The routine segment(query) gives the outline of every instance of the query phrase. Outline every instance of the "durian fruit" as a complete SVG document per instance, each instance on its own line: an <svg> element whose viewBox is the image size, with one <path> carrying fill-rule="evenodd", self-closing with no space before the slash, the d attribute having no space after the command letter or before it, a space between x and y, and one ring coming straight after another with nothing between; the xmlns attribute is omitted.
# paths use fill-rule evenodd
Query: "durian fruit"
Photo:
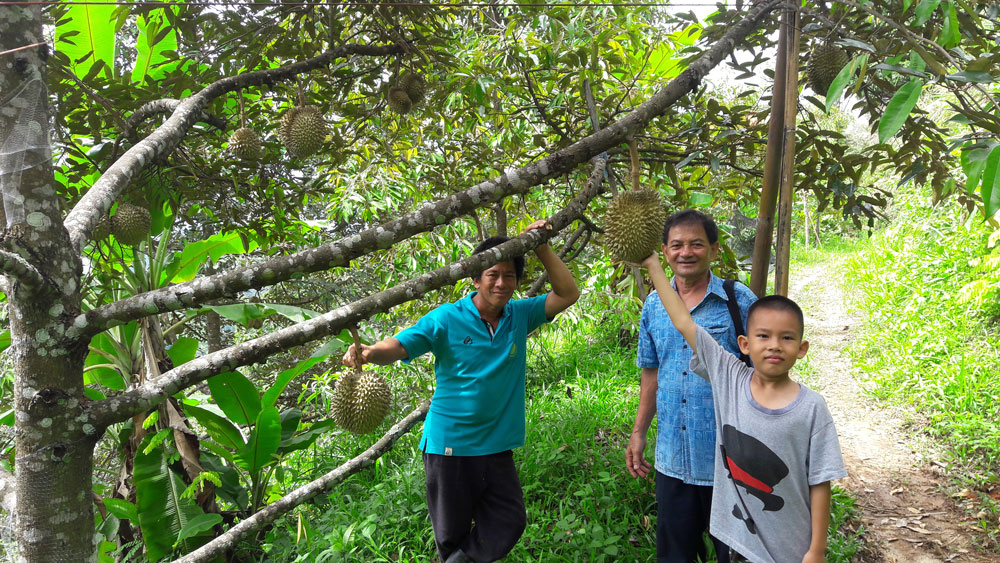
<svg viewBox="0 0 1000 563"><path fill-rule="evenodd" d="M842 47L829 43L815 47L810 54L806 69L807 79L812 90L820 95L826 96L833 81L850 59Z"/></svg>
<svg viewBox="0 0 1000 563"><path fill-rule="evenodd" d="M91 233L91 239L94 241L101 241L107 238L112 233L111 221L110 217L106 216L100 220Z"/></svg>
<svg viewBox="0 0 1000 563"><path fill-rule="evenodd" d="M376 429L390 411L392 392L385 379L372 371L352 371L339 379L332 394L332 412L334 421L344 429L357 434L366 434Z"/></svg>
<svg viewBox="0 0 1000 563"><path fill-rule="evenodd" d="M400 86L392 86L387 93L387 101L391 110L401 115L407 114L412 109L412 101L404 88Z"/></svg>
<svg viewBox="0 0 1000 563"><path fill-rule="evenodd" d="M299 158L310 156L319 150L325 141L328 129L321 112L318 107L311 105L306 105L299 107L293 107L284 114L281 120L279 130L279 137L292 156Z"/></svg>
<svg viewBox="0 0 1000 563"><path fill-rule="evenodd" d="M123 203L118 206L116 214L111 219L111 231L117 241L123 245L134 246L146 239L151 227L151 216L149 211L145 208L127 203Z"/></svg>
<svg viewBox="0 0 1000 563"><path fill-rule="evenodd" d="M261 158L263 151L260 135L254 130L247 127L241 127L232 134L229 140L229 151L240 160L249 161L255 161Z"/></svg>
<svg viewBox="0 0 1000 563"><path fill-rule="evenodd" d="M404 89L413 105L419 105L424 101L426 93L426 83L420 75L413 73L406 73L399 78L397 85Z"/></svg>
<svg viewBox="0 0 1000 563"><path fill-rule="evenodd" d="M620 192L608 206L605 217L605 249L611 256L627 262L638 263L656 251L662 239L662 234L666 216L666 211L662 200L658 192L647 188L642 188Z"/></svg>

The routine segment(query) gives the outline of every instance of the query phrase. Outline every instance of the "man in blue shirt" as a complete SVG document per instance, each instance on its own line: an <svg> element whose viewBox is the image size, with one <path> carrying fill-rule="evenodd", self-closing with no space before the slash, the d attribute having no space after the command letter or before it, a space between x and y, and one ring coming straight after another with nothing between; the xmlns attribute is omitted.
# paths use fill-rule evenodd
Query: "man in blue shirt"
<svg viewBox="0 0 1000 563"><path fill-rule="evenodd" d="M512 458L512 449L525 444L525 376L527 335L575 302L580 293L568 268L547 244L534 249L550 279L553 291L545 296L516 300L511 299L524 271L524 256L496 264L472 278L476 291L454 303L443 304L423 317L413 326L371 346L362 346L360 363L388 364L398 360L407 362L427 352L434 353L436 386L420 443L425 463L427 501L439 558L443 563L486 562L499 560L513 548L527 526L523 493ZM473 251L479 253L507 241L507 237L491 237ZM351 346L342 361L352 367L359 361L356 347ZM524 232L547 226L546 221L535 221Z"/></svg>
<svg viewBox="0 0 1000 563"><path fill-rule="evenodd" d="M673 325L655 291L646 300L641 314L637 366L641 368L640 401L626 453L627 470L635 477L646 477L652 468L644 456L648 429L655 414L658 422L655 454L657 508L657 563L690 563L706 557L702 535L708 528L710 518L716 434L711 385L688 369L692 351ZM675 275L673 284L694 319L728 350L738 355L739 349L722 280L711 273L710 267L719 250L717 225L710 217L691 209L674 213L665 223L662 250ZM747 309L757 298L745 285L735 284L736 299L745 326ZM729 563L728 548L713 537L719 563Z"/></svg>

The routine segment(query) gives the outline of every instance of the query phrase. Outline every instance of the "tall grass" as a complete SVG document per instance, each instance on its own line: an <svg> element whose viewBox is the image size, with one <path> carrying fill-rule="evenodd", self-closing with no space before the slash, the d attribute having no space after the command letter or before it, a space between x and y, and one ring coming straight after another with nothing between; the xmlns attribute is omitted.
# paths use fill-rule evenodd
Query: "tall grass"
<svg viewBox="0 0 1000 563"><path fill-rule="evenodd" d="M525 534L506 561L554 562L655 561L655 499L652 481L631 478L624 470L624 451L638 403L638 369L634 364L634 340L620 344L616 319L589 314L544 329L529 341L527 428L526 445L514 453L526 499L528 522ZM416 433L405 438L370 471L353 476L328 496L277 522L265 537L262 556L271 561L377 561L422 562L435 560L432 532L424 500L424 474ZM857 533L843 523L852 511L853 500L838 490L835 496L835 520L831 523L830 562L847 561L858 548ZM327 445L328 452L314 459L331 466L366 446L363 440L347 437ZM576 306L597 312L596 302L601 296L587 296ZM652 460L652 439L646 455Z"/></svg>
<svg viewBox="0 0 1000 563"><path fill-rule="evenodd" d="M958 204L941 204L934 206L915 195L902 196L894 221L847 261L847 284L855 289L854 307L865 316L865 330L850 352L877 396L911 403L930 416L929 430L945 441L960 462L978 464L994 475L1000 464L1000 340L997 325L989 319L991 313L972 300L958 298L959 290L983 275L975 266L988 251L987 245L992 229L976 214L968 216Z"/></svg>

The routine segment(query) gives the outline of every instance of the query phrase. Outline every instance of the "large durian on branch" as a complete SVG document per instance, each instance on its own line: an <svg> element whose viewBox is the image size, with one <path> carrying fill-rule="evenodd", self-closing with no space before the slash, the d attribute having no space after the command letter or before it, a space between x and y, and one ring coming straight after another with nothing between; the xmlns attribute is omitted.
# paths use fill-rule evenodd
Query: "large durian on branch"
<svg viewBox="0 0 1000 563"><path fill-rule="evenodd" d="M627 262L638 263L656 251L660 243L666 218L666 210L659 192L646 188L641 188L621 192L612 200L607 209L604 222L606 252L613 257Z"/></svg>
<svg viewBox="0 0 1000 563"><path fill-rule="evenodd" d="M413 73L406 73L399 78L397 85L405 90L408 97L411 101L413 105L419 105L424 101L426 94L426 84L424 80L420 75Z"/></svg>
<svg viewBox="0 0 1000 563"><path fill-rule="evenodd" d="M241 127L232 134L229 140L229 148L232 154L242 161L254 161L260 159L263 154L262 142L258 133L253 129L246 127Z"/></svg>
<svg viewBox="0 0 1000 563"><path fill-rule="evenodd" d="M115 215L111 217L111 231L117 241L121 244L129 246L134 246L146 239L151 227L151 215L149 211L142 207L128 203L121 203L118 207Z"/></svg>
<svg viewBox="0 0 1000 563"><path fill-rule="evenodd" d="M320 149L325 141L328 131L327 126L320 109L312 104L290 108L282 117L279 128L279 136L281 141L293 157L302 158L312 155Z"/></svg>
<svg viewBox="0 0 1000 563"><path fill-rule="evenodd" d="M364 371L352 371L339 379L332 394L332 412L334 421L343 428L353 433L360 434L370 433L378 427L390 411L392 394L390 387L384 378L368 369Z"/></svg>
<svg viewBox="0 0 1000 563"><path fill-rule="evenodd" d="M810 54L806 69L806 76L811 89L818 94L826 96L832 83L842 69L849 61L849 57L843 48L831 43L826 43L813 48Z"/></svg>

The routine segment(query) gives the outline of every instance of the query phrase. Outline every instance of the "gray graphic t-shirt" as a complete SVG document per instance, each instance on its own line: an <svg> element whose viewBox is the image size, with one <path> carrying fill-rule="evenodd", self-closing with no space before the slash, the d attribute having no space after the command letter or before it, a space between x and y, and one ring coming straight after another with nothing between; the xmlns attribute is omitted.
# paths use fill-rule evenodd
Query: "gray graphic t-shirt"
<svg viewBox="0 0 1000 563"><path fill-rule="evenodd" d="M823 398L817 393L800 384L798 396L788 405L780 409L766 409L753 399L749 385L753 370L724 349L702 328L697 327L697 352L689 363L692 371L709 380L713 388L719 450L716 455L710 532L753 563L800 563L811 542L810 486L845 477L846 473L833 420Z"/></svg>

